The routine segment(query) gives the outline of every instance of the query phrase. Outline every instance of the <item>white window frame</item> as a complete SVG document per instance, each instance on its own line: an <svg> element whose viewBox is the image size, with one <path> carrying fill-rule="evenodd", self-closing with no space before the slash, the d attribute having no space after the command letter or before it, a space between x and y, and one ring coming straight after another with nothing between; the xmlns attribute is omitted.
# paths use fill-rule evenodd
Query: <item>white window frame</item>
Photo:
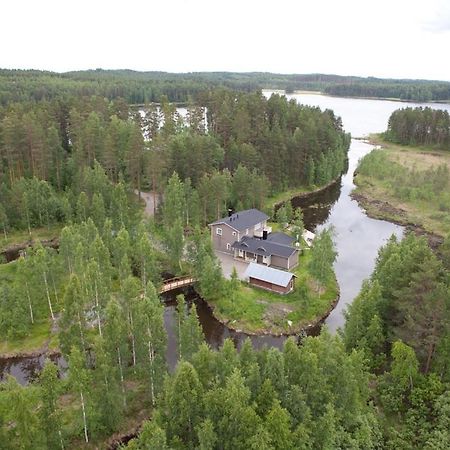
<svg viewBox="0 0 450 450"><path fill-rule="evenodd" d="M236 236L236 231L233 231L232 234L234 236Z"/></svg>
<svg viewBox="0 0 450 450"><path fill-rule="evenodd" d="M221 236L222 236L222 228L218 228L220 227L216 228L216 235Z"/></svg>
<svg viewBox="0 0 450 450"><path fill-rule="evenodd" d="M230 250L231 249L231 245L232 244L228 243L226 245L227 250Z"/></svg>

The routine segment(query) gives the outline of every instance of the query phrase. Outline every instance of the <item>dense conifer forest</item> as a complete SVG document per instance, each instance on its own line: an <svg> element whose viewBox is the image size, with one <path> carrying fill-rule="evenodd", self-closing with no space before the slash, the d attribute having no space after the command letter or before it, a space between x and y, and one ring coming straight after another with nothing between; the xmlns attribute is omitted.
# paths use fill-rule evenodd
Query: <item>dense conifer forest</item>
<svg viewBox="0 0 450 450"><path fill-rule="evenodd" d="M407 145L419 146L417 145L429 146L444 150L450 150L450 117L448 111L425 107L427 108L406 108L397 110L390 116L385 137L392 142Z"/></svg>
<svg viewBox="0 0 450 450"><path fill-rule="evenodd" d="M283 349L254 350L249 340L238 351L229 339L216 351L205 344L195 305L178 295L175 324L177 367L169 372L163 302L158 294L164 274L196 276L195 289L205 298L234 295L237 279L225 280L210 244L207 223L233 209L264 207L267 196L290 188L322 186L339 177L345 167L349 138L333 111L303 106L276 94L267 100L253 85L239 91L186 77L178 84L163 73L143 90L147 74L94 72L59 75L48 73L4 71L0 77L0 226L6 242L23 232L30 235L37 229L59 230L59 251L36 244L11 264L0 264L0 340L7 346L39 340L49 349L59 348L69 367L63 378L58 376L58 367L49 360L35 382L23 387L11 376L0 382L0 449L105 448L109 436L143 424L136 438L127 445L131 449L417 449L447 449L450 445L450 242L448 238L434 254L423 239L408 235L400 243L393 239L380 251L374 273L348 311L345 329L334 337L324 329L321 336L287 340ZM148 190L160 195L163 201L153 218L144 218L139 192ZM172 101L188 101L184 117ZM145 103L141 108L132 107L129 103Z"/></svg>
<svg viewBox="0 0 450 450"><path fill-rule="evenodd" d="M172 102L187 102L201 92L219 87L248 92L261 89L281 89L291 93L296 90L319 91L331 95L355 97L392 98L410 101L445 101L450 99L450 82L421 80L365 78L360 77L317 74L279 74L255 72L244 73L226 72L196 72L179 74L163 72L137 72L129 70L94 70L60 73L31 70L12 70L0 69L0 106L11 102L30 100L36 101L47 100L65 95L78 96L97 95L111 100L120 97L133 104L141 104L149 102L159 102L164 94Z"/></svg>

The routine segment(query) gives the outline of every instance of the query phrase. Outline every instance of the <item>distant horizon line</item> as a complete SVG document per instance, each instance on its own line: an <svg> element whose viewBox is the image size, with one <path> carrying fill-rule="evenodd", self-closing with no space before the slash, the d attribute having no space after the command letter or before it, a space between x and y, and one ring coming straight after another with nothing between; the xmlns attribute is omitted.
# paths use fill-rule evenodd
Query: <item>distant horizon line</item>
<svg viewBox="0 0 450 450"><path fill-rule="evenodd" d="M99 67L93 68L70 70L60 71L56 70L32 68L14 68L0 67L0 71L42 72L62 75L66 74L88 72L120 72L149 73L155 73L177 75L202 74L239 74L244 75L261 74L291 76L304 76L308 75L331 76L345 78L352 78L368 80L368 79L381 80L408 81L422 81L435 82L450 83L450 80L421 78L410 78L382 77L370 75L365 76L361 75L343 75L336 73L312 72L306 72L302 73L294 72L284 72L256 71L221 70L180 71L180 72L161 70L142 70L127 68L120 68L108 69Z"/></svg>

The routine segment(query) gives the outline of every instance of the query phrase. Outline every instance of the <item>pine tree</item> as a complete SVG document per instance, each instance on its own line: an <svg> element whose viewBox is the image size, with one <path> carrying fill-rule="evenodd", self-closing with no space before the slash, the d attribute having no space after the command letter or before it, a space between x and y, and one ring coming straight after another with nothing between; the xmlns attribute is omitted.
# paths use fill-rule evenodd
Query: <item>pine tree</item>
<svg viewBox="0 0 450 450"><path fill-rule="evenodd" d="M198 350L201 344L204 340L204 337L202 329L198 319L196 308L194 304L188 309L183 295L181 294L177 296L177 310L178 332L178 345L179 359L183 359L187 361L191 361L192 357Z"/></svg>
<svg viewBox="0 0 450 450"><path fill-rule="evenodd" d="M178 437L185 446L190 446L195 443L197 438L196 431L197 427L201 422L204 410L203 405L203 390L198 375L192 365L188 362L182 361L177 367L175 374L166 387L162 402L161 414L162 412L165 427L169 441L169 444Z"/></svg>

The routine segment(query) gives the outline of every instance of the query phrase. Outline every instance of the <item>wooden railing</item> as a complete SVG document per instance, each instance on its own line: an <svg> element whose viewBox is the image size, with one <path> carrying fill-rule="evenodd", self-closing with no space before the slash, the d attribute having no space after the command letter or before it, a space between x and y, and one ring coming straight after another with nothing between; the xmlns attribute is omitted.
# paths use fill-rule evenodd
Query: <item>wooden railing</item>
<svg viewBox="0 0 450 450"><path fill-rule="evenodd" d="M160 294L179 288L187 286L193 284L196 280L192 277L188 276L186 277L179 277L173 278L166 280L164 280L163 285L160 290Z"/></svg>

